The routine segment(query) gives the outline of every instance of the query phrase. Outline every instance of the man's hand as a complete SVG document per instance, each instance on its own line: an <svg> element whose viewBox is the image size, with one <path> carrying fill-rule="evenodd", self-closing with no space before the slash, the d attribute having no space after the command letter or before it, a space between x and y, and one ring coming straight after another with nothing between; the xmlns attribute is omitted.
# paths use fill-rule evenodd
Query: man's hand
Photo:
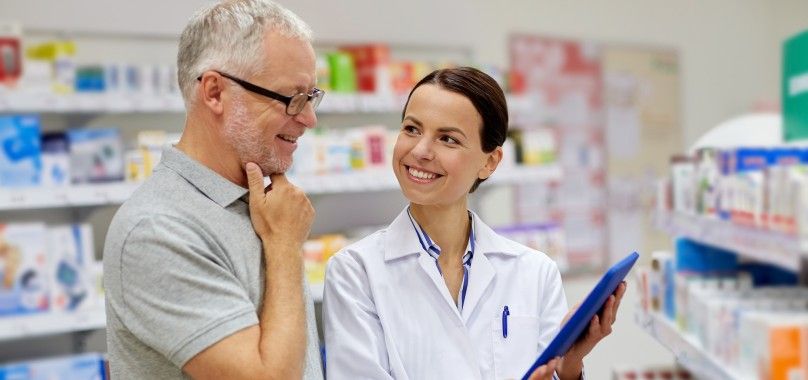
<svg viewBox="0 0 808 380"><path fill-rule="evenodd" d="M555 358L546 364L537 368L534 372L530 375L529 380L549 380L553 378L553 373L554 373L559 362L559 358Z"/></svg>
<svg viewBox="0 0 808 380"><path fill-rule="evenodd" d="M255 163L247 163L246 170L248 179L250 218L256 232L261 239L264 248L266 272L273 274L265 276L263 304L258 311L259 324L245 328L228 336L213 344L189 360L182 369L194 379L246 379L267 378L300 379L304 371L307 340L306 332L302 258L300 254L303 242L307 237L314 213L313 208L303 192L289 183L282 174L272 176L272 190L265 194L262 171Z"/></svg>
<svg viewBox="0 0 808 380"><path fill-rule="evenodd" d="M590 323L589 328L585 335L575 342L559 363L559 376L561 380L572 379L579 379L583 368L583 358L604 338L612 332L612 326L616 319L617 312L621 301L626 290L626 284L624 280L618 287L614 294L610 296L603 308L602 317L596 314ZM570 318L577 308L576 305L566 316L562 325Z"/></svg>
<svg viewBox="0 0 808 380"><path fill-rule="evenodd" d="M272 182L269 193L264 191L263 173L257 164L249 162L246 167L249 189L249 206L251 220L256 233L264 243L276 247L282 246L292 248L298 252L308 235L314 216L314 210L308 198L302 190L289 183L284 174L274 174L270 175Z"/></svg>

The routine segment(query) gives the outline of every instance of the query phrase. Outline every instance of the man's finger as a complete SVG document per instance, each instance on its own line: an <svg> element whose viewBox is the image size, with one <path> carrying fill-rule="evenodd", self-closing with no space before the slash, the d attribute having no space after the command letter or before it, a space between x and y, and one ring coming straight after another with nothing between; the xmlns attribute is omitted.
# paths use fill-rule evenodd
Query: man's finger
<svg viewBox="0 0 808 380"><path fill-rule="evenodd" d="M289 182L284 173L275 173L269 175L272 183L275 184L279 184L284 185L289 183Z"/></svg>
<svg viewBox="0 0 808 380"><path fill-rule="evenodd" d="M251 201L259 199L254 197L261 196L264 194L263 178L263 174L259 166L252 162L248 162L245 167L246 172L248 181L248 188L250 195Z"/></svg>

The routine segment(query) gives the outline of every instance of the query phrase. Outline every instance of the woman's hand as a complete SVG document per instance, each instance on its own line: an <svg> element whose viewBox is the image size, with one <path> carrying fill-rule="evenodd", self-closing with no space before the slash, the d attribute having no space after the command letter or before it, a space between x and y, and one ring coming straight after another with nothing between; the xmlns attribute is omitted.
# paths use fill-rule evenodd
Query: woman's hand
<svg viewBox="0 0 808 380"><path fill-rule="evenodd" d="M551 380L558 364L560 358L555 358L546 364L537 368L531 375L528 380Z"/></svg>
<svg viewBox="0 0 808 380"><path fill-rule="evenodd" d="M612 332L612 326L615 321L619 306L627 287L624 280L618 287L614 294L610 296L604 306L602 317L596 314L592 319L588 330L585 335L575 342L559 363L559 376L561 380L574 379L579 379L582 373L583 367L583 358L604 338ZM564 324L568 320L577 308L577 306L568 313L564 320Z"/></svg>

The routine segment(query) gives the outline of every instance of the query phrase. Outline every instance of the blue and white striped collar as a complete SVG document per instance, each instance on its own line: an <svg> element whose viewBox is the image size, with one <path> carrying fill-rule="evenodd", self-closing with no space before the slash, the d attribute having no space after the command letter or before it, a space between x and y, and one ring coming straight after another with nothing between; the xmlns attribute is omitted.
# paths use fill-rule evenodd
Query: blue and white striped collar
<svg viewBox="0 0 808 380"><path fill-rule="evenodd" d="M435 258L440 255L440 247L431 239L427 233L413 217L409 207L406 210L411 223L419 240L419 242L423 250ZM474 213L468 212L470 223L470 230L469 239L463 258L464 263L468 260L470 261L475 251L476 240L475 233L475 227Z"/></svg>
<svg viewBox="0 0 808 380"><path fill-rule="evenodd" d="M383 248L385 261L390 261L417 254L424 251L414 230L408 213L409 205L403 208L399 214L383 232L384 238ZM472 211L469 211L472 216L472 221L475 237L474 251L476 256L494 254L509 256L520 256L524 251L507 239L500 236L482 221L479 216Z"/></svg>

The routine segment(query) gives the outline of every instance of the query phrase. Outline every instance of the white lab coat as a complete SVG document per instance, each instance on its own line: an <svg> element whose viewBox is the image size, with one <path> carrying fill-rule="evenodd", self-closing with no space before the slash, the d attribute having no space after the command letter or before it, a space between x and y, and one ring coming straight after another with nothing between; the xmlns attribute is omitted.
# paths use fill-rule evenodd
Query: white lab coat
<svg viewBox="0 0 808 380"><path fill-rule="evenodd" d="M474 214L476 245L470 269L468 289L463 310L459 312L432 258L422 248L405 209L389 226L341 250L328 262L323 305L326 351L326 367L328 380L353 379L489 379L520 378L555 335L568 309L557 265L544 254L499 236ZM508 337L503 338L502 313L505 306L509 308L507 323Z"/></svg>

